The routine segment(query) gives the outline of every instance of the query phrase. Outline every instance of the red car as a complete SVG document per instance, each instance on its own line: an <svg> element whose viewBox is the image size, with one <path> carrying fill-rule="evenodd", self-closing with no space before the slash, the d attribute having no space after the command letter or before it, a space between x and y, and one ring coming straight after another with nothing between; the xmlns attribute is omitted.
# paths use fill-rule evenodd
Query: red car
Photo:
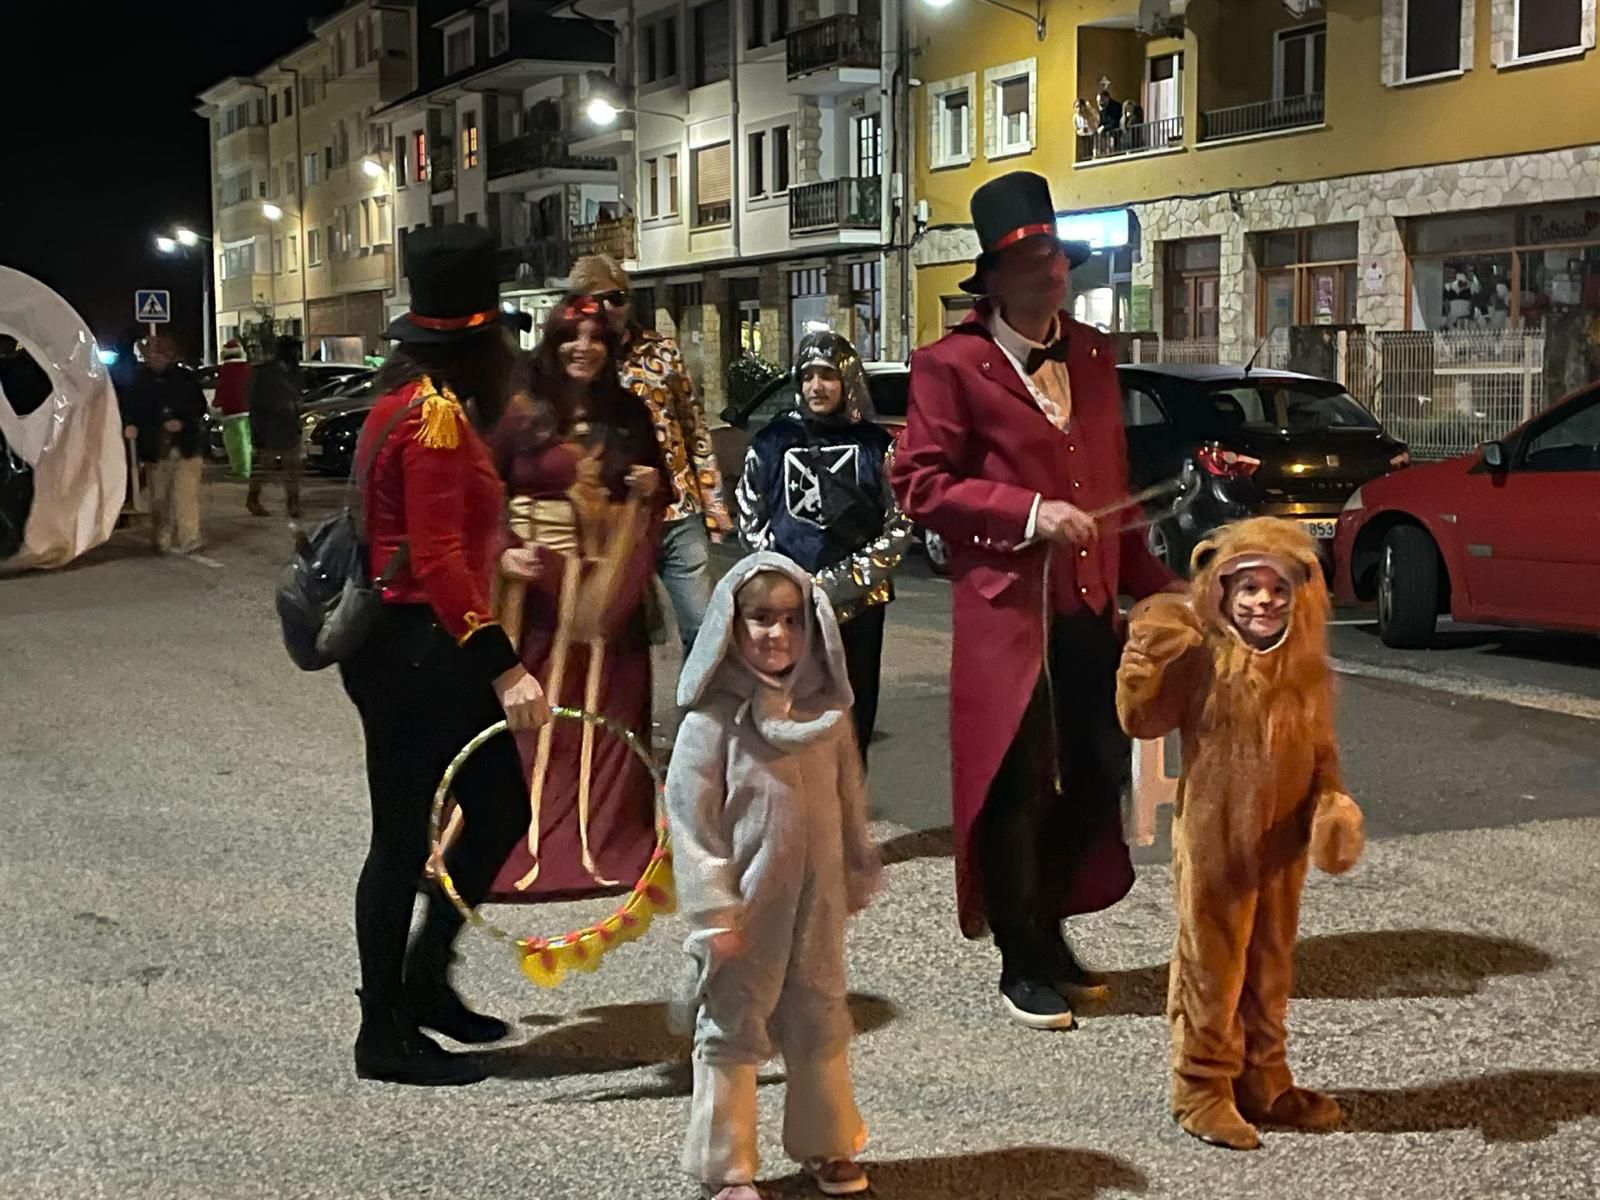
<svg viewBox="0 0 1600 1200"><path fill-rule="evenodd" d="M1336 594L1344 602L1376 600L1380 636L1387 646L1416 649L1429 645L1441 612L1463 621L1600 633L1600 383L1570 396L1501 439L1457 459L1403 469L1366 484L1351 496L1338 520L1334 545Z"/></svg>

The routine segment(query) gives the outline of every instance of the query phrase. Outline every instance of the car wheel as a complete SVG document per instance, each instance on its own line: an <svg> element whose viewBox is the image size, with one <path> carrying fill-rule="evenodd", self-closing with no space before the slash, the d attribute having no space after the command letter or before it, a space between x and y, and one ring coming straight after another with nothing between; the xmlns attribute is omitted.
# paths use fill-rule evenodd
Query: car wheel
<svg viewBox="0 0 1600 1200"><path fill-rule="evenodd" d="M930 567L936 575L945 576L949 574L948 548L940 535L930 530L923 530L924 547Z"/></svg>
<svg viewBox="0 0 1600 1200"><path fill-rule="evenodd" d="M1188 574L1188 563L1186 558L1181 555L1175 530L1169 521L1156 521L1147 528L1146 539L1147 547L1151 554L1176 574L1185 578Z"/></svg>
<svg viewBox="0 0 1600 1200"><path fill-rule="evenodd" d="M1379 635L1385 645L1402 649L1425 648L1431 644L1437 623L1440 559L1437 547L1427 532L1417 526L1403 525L1391 529L1385 537L1379 568L1377 599Z"/></svg>

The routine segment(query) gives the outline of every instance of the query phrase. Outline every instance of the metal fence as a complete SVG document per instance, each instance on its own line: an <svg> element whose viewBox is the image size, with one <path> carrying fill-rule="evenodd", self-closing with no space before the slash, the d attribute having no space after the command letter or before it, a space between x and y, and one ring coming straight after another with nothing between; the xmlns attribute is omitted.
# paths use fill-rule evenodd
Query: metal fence
<svg viewBox="0 0 1600 1200"><path fill-rule="evenodd" d="M1303 345L1298 355L1288 329L1280 329L1257 346L1238 348L1223 345L1216 339L1167 339L1145 334L1127 341L1123 357L1126 362L1196 365L1249 361L1262 370L1295 370L1336 379L1419 459L1441 459L1467 452L1483 442L1498 438L1545 408L1550 401L1545 384L1545 338L1540 332L1329 330L1328 353L1321 362L1307 361Z"/></svg>

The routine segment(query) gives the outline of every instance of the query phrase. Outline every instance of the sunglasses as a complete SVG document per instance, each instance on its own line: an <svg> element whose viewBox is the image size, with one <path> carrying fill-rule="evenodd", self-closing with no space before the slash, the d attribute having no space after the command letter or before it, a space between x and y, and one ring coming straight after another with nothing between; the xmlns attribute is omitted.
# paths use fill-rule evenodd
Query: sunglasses
<svg viewBox="0 0 1600 1200"><path fill-rule="evenodd" d="M613 309L619 309L627 306L630 301L630 296L627 290L619 289L596 294L594 298L605 307Z"/></svg>

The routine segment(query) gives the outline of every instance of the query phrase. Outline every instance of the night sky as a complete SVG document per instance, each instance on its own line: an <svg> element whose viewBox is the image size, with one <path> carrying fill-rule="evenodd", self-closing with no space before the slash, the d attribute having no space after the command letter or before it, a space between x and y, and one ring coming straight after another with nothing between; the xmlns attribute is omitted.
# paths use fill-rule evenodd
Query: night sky
<svg viewBox="0 0 1600 1200"><path fill-rule="evenodd" d="M138 0L98 6L43 0L7 5L0 41L0 100L9 146L0 176L0 263L37 277L62 294L82 315L102 345L114 345L133 323L133 290L141 286L170 288L175 309L172 330L190 357L200 354L200 265L192 252L172 260L155 250L153 237L182 223L210 234L208 124L193 112L198 93L228 75L250 75L309 37L306 23L342 8L341 0L260 0L239 5L216 0ZM425 20L460 4L425 2Z"/></svg>

